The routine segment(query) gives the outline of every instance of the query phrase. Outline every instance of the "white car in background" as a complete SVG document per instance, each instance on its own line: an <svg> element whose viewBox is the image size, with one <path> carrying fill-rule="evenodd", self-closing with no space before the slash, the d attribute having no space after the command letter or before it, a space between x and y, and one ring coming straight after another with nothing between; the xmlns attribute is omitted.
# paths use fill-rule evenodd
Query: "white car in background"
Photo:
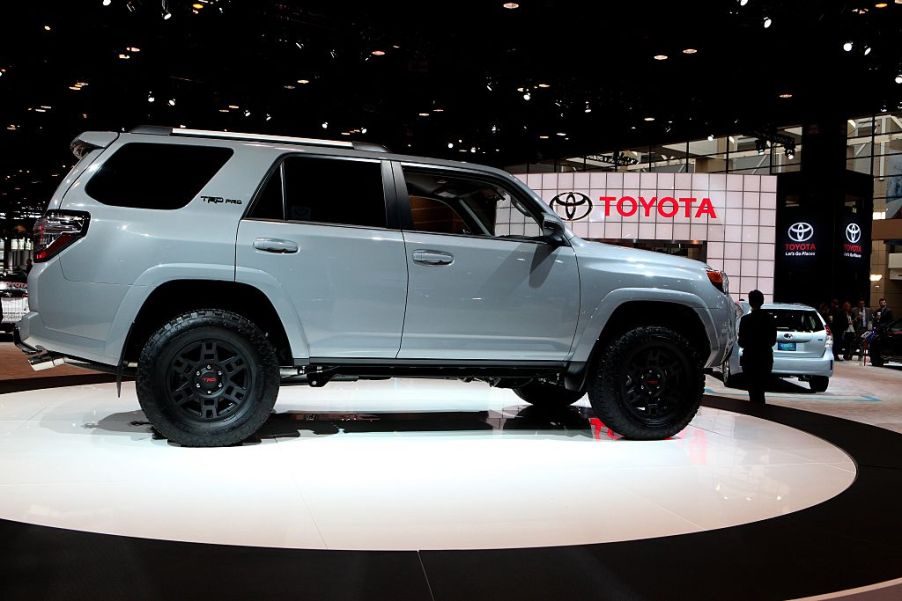
<svg viewBox="0 0 902 601"><path fill-rule="evenodd" d="M812 392L822 392L826 390L833 372L833 337L825 321L815 308L800 304L773 303L763 305L762 309L774 316L777 327L777 341L773 348L774 359L773 374L779 377L797 377L802 381L808 382ZM723 381L726 386L735 387L742 370L740 363L742 350L736 343L732 352L722 366ZM744 316L752 310L746 301L741 301L737 304ZM739 324L737 319L737 333Z"/></svg>
<svg viewBox="0 0 902 601"><path fill-rule="evenodd" d="M5 331L11 332L16 324L28 311L27 276L22 272L8 272L0 271L0 332Z"/></svg>

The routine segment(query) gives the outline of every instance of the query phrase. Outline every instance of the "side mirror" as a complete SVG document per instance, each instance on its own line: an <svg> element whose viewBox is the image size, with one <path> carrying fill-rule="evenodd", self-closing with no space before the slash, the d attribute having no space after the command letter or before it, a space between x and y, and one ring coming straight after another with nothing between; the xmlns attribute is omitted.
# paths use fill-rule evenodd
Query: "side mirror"
<svg viewBox="0 0 902 601"><path fill-rule="evenodd" d="M548 216L543 216L542 225L543 237L557 244L561 244L565 241L564 227L560 222Z"/></svg>

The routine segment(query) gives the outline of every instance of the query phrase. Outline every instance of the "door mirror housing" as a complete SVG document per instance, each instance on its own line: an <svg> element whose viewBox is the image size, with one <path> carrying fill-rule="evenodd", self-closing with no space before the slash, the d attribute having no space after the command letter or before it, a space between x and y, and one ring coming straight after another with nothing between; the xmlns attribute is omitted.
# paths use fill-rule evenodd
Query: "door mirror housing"
<svg viewBox="0 0 902 601"><path fill-rule="evenodd" d="M565 240L565 231L563 225L558 220L546 215L542 219L542 227L543 237L554 244L563 244Z"/></svg>

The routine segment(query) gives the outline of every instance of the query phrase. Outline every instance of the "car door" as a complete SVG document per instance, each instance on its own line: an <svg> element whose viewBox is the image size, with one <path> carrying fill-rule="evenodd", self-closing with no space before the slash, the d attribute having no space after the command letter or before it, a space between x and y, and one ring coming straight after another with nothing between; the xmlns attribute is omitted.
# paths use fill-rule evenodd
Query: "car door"
<svg viewBox="0 0 902 601"><path fill-rule="evenodd" d="M540 222L542 211L537 204L502 179L467 171L444 170L422 165L395 164L396 177L409 276L406 316L399 358L414 359L525 361L565 361L570 353L579 310L579 272L574 251L567 243L555 244L541 236Z"/></svg>
<svg viewBox="0 0 902 601"><path fill-rule="evenodd" d="M290 155L281 160L269 176L245 218L241 222L237 234L236 280L257 286L273 298L285 299L306 340L292 342L293 349L306 347L307 356L316 360L334 358L394 358L399 351L407 286L407 267L402 233L388 224L385 186L393 184L382 172L391 173L389 164L383 161L311 155Z"/></svg>

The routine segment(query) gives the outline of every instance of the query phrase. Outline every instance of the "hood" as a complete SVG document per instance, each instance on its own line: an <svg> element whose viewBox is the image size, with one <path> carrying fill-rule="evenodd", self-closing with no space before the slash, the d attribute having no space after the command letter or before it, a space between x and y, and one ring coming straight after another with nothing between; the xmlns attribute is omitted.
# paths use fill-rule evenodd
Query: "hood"
<svg viewBox="0 0 902 601"><path fill-rule="evenodd" d="M705 271L711 268L703 262L683 257L669 254L619 246L584 240L575 236L570 239L577 255L611 261L625 261L631 263L639 263L651 266L678 269L692 271Z"/></svg>

